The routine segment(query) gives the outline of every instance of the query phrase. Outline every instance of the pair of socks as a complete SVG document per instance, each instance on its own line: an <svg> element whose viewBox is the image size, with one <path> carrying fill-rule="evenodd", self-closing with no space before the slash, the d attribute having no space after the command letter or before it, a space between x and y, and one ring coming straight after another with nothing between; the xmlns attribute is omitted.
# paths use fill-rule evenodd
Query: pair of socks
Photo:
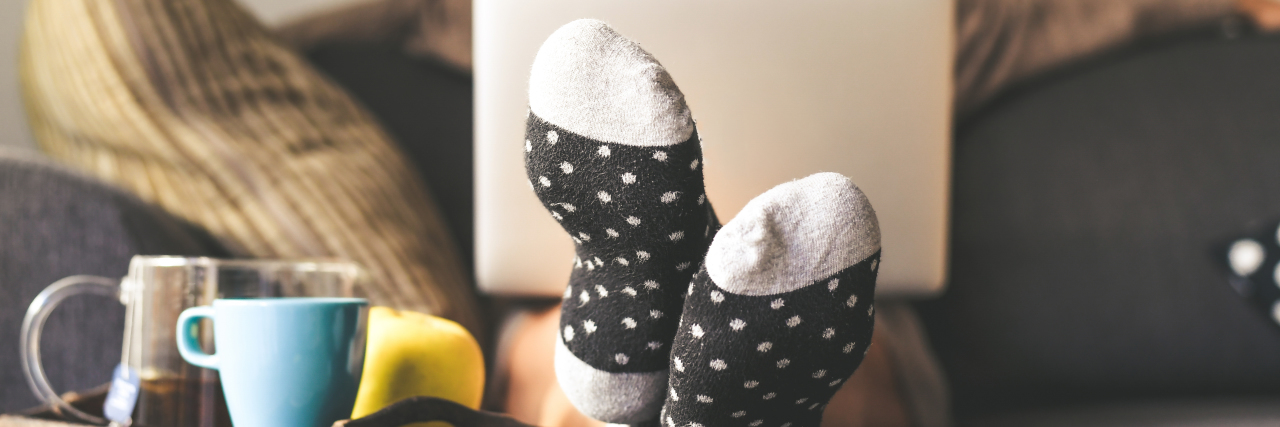
<svg viewBox="0 0 1280 427"><path fill-rule="evenodd" d="M818 426L827 402L860 363L872 338L874 284L880 255L879 226L868 199L849 179L835 173L822 173L777 186L752 200L723 229L704 192L700 141L689 109L670 75L651 55L598 20L578 20L559 29L544 43L533 64L530 80L530 111L524 148L529 182L552 217L568 232L576 247L574 267L564 294L555 359L556 377L569 399L583 414L610 423L679 426Z"/></svg>

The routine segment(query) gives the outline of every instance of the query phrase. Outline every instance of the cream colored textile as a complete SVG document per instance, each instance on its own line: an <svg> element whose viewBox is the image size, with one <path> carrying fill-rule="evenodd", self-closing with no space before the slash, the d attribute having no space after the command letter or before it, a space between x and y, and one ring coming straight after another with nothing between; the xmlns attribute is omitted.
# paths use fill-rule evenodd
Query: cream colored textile
<svg viewBox="0 0 1280 427"><path fill-rule="evenodd" d="M367 267L373 276L372 303L442 315L479 332L479 317L468 278L462 273L456 250L427 191L388 136L367 112L290 50L276 41L256 20L230 0L33 0L28 7L20 60L20 72L29 120L39 146L53 157L127 189L207 229L240 254L269 258L338 257L353 260Z"/></svg>

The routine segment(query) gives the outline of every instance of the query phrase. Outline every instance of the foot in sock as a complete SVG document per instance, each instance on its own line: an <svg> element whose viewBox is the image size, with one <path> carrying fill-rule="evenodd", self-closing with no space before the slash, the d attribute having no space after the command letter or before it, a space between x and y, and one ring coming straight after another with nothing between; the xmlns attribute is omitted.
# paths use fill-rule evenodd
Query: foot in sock
<svg viewBox="0 0 1280 427"><path fill-rule="evenodd" d="M540 200L576 243L574 266L564 297L555 362L557 377L570 401L586 415L603 421L628 424L656 420L667 388L669 354L686 290L719 224L704 194L700 142L684 98L666 71L652 56L599 21L581 19L558 29L542 46L533 64L530 80L530 108L525 145L527 174Z"/></svg>
<svg viewBox="0 0 1280 427"><path fill-rule="evenodd" d="M670 387L661 416L665 426L749 426L818 427L825 404L859 365L871 341L874 287L880 255L880 236L876 216L867 198L850 180L836 173L822 173L775 187L752 200L715 237L687 297L671 354Z"/></svg>

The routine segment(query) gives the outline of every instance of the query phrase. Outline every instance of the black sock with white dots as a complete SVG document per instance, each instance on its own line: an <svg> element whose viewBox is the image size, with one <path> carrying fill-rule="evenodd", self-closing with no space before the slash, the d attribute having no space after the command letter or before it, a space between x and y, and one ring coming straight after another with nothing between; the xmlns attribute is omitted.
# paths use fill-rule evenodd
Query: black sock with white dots
<svg viewBox="0 0 1280 427"><path fill-rule="evenodd" d="M558 29L542 46L532 68L530 80L530 109L524 146L528 177L540 200L577 245L574 266L563 300L555 361L558 381L572 403L584 414L606 422L631 424L656 420L667 389L669 354L686 291L719 224L704 192L700 141L683 96L663 67L652 56L599 21L579 20Z"/></svg>
<svg viewBox="0 0 1280 427"><path fill-rule="evenodd" d="M852 182L839 174L823 173L780 185L754 199L716 235L686 301L671 355L670 384L661 422L668 427L729 426L818 427L827 402L862 361L872 336L874 287L880 255L880 236L876 216L867 198Z"/></svg>

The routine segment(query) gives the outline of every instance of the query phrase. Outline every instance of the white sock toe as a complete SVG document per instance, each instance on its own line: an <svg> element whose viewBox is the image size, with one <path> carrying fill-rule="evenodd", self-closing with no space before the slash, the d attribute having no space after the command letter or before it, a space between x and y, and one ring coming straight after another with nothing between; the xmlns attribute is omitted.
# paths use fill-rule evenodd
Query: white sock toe
<svg viewBox="0 0 1280 427"><path fill-rule="evenodd" d="M871 256L880 250L880 234L877 220L869 200L848 178L836 173L819 173L806 178L779 185L750 201L731 222L725 225L710 246L706 259L706 269L712 280L722 288L740 295L769 295L795 290L832 275Z"/></svg>
<svg viewBox="0 0 1280 427"><path fill-rule="evenodd" d="M551 35L539 51L534 61L530 75L530 108L533 113L551 123L586 137L601 141L634 146L668 146L689 140L695 126L683 96L664 67L636 43L625 38L600 20L583 19L566 24Z"/></svg>

